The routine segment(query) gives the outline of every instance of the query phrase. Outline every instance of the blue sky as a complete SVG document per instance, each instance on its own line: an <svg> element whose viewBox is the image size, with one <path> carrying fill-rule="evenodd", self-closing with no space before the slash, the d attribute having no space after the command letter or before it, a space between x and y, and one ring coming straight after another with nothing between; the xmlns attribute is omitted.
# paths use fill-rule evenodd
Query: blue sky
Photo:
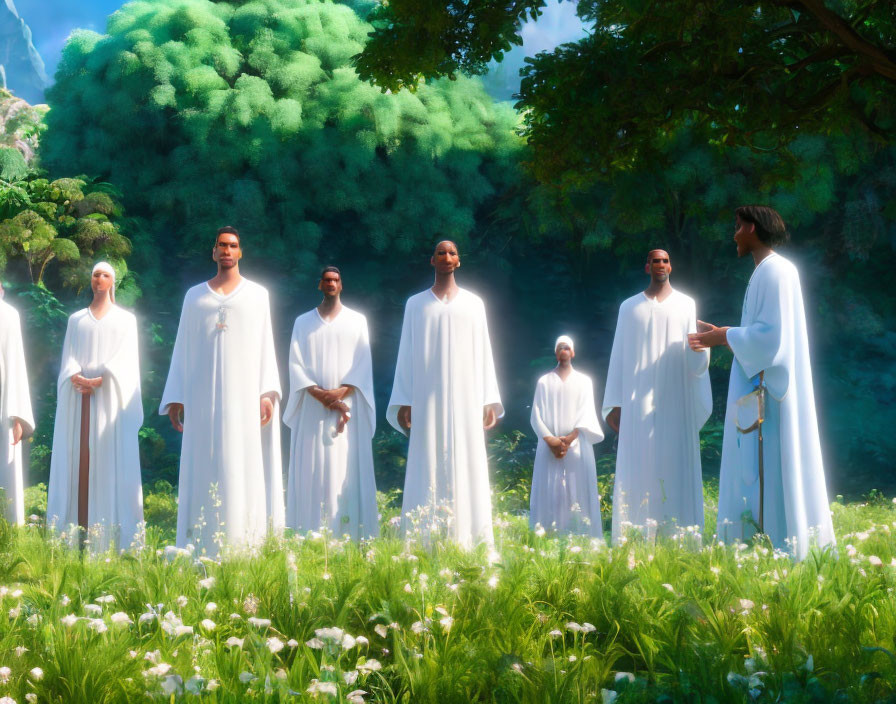
<svg viewBox="0 0 896 704"><path fill-rule="evenodd" d="M35 45L45 62L48 74L53 77L65 42L72 30L82 28L104 32L106 17L124 4L121 0L14 0L20 15L32 29ZM489 88L498 98L509 98L518 86L518 70L522 66L524 57L552 48L560 43L577 39L585 32L575 13L576 2L549 0L549 5L537 23L528 23L523 30L524 46L515 48L508 54L501 67L494 70L488 82Z"/></svg>

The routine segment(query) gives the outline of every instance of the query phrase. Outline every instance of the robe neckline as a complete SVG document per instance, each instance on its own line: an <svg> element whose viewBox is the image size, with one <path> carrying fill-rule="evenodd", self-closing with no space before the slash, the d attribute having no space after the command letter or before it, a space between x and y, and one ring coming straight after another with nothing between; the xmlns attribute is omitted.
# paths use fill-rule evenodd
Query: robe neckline
<svg viewBox="0 0 896 704"><path fill-rule="evenodd" d="M236 288L228 294L222 294L217 292L210 286L208 281L205 282L208 291L215 296L220 299L225 300L230 298L240 291L243 287L246 281L246 280L243 276L240 282Z"/></svg>
<svg viewBox="0 0 896 704"><path fill-rule="evenodd" d="M553 374L561 381L564 385L570 378L576 374L576 369L571 369L569 374L566 379L563 379L557 371L556 367L549 372Z"/></svg>
<svg viewBox="0 0 896 704"><path fill-rule="evenodd" d="M450 305L456 301L460 296L463 290L459 286L457 294L451 299L444 300L438 297L432 289L431 287L427 289L431 294L435 300L442 304L446 306Z"/></svg>
<svg viewBox="0 0 896 704"><path fill-rule="evenodd" d="M328 326L335 322L342 314L345 309L345 305L342 305L338 313L330 320L325 319L320 313L319 309L316 305L314 309L318 316L321 321Z"/></svg>
<svg viewBox="0 0 896 704"><path fill-rule="evenodd" d="M645 291L641 291L642 296L649 302L656 305L663 305L675 296L676 290L672 288L672 292L664 299L660 300L657 298L651 298L647 295Z"/></svg>
<svg viewBox="0 0 896 704"><path fill-rule="evenodd" d="M99 323L106 319L110 315L111 315L116 307L117 306L113 303L112 307L109 310L102 318L96 318L89 306L86 308L87 312L90 317L94 322Z"/></svg>
<svg viewBox="0 0 896 704"><path fill-rule="evenodd" d="M751 282L756 273L763 264L771 259L776 256L780 256L774 251L773 251L755 266L748 283Z"/></svg>

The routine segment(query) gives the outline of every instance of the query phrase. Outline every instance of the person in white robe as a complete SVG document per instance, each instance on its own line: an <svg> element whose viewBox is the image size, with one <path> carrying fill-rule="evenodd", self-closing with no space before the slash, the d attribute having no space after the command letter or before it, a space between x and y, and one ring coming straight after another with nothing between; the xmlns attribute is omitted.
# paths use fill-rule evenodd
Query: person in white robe
<svg viewBox="0 0 896 704"><path fill-rule="evenodd" d="M530 528L535 529L539 526L554 531L587 535L598 538L603 535L594 451L593 446L605 438L597 417L592 378L572 368L571 362L575 355L574 344L570 336L559 336L555 344L557 367L538 379L531 414L531 425L538 438L530 496Z"/></svg>
<svg viewBox="0 0 896 704"><path fill-rule="evenodd" d="M48 492L47 524L65 532L75 525L87 532L86 541L93 551L141 546L144 536L142 490L138 435L143 419L136 317L114 303L115 270L106 261L95 264L91 277L93 300L89 307L74 313L68 320L57 386L57 401Z"/></svg>
<svg viewBox="0 0 896 704"><path fill-rule="evenodd" d="M761 378L765 389L765 417L761 426L763 437L762 467L763 471L762 530L776 547L787 551L800 560L814 547L834 546L835 541L826 486L818 429L804 305L798 272L793 263L773 250L788 239L786 227L779 214L768 206L742 206L736 210L735 240L739 257L752 255L755 267L746 291L740 327L719 327L699 321L699 332L691 335L691 347L696 350L727 343L734 355L730 375L720 474L718 532L719 539L735 542L749 539L760 527L759 432L744 432L750 425L738 422L738 401L751 394Z"/></svg>
<svg viewBox="0 0 896 704"><path fill-rule="evenodd" d="M168 415L176 431L183 432L179 479L177 546L193 545L201 553L216 555L224 546L236 549L255 546L271 531L279 532L285 523L279 423L280 384L273 339L268 292L265 288L240 276L238 264L242 254L238 232L229 226L220 229L212 254L219 268L215 278L191 288L185 297L169 371L159 413Z"/></svg>
<svg viewBox="0 0 896 704"><path fill-rule="evenodd" d="M3 493L3 505L0 509L5 519L16 524L24 524L24 491L23 440L34 434L35 424L31 404L19 312L3 299L3 289L0 285L0 431L5 439L4 459L0 464L0 489Z"/></svg>
<svg viewBox="0 0 896 704"><path fill-rule="evenodd" d="M328 529L337 536L347 535L356 540L377 536L379 532L372 445L375 422L372 364L367 321L362 314L347 307L341 303L342 277L337 267L328 267L322 272L319 288L325 295L320 305L296 318L293 330L289 358L290 388L283 415L284 422L291 430L290 456L287 488L286 525L298 531Z"/></svg>
<svg viewBox="0 0 896 704"><path fill-rule="evenodd" d="M499 393L483 301L473 293L456 285L454 273L461 263L455 242L443 241L438 243L430 262L435 270L435 286L409 298L405 310L393 387L386 418L398 430L410 436L402 510L404 534L417 533L425 542L439 534L468 548L477 543L493 544L493 533L485 431L494 427L504 412Z"/></svg>
<svg viewBox="0 0 896 704"><path fill-rule="evenodd" d="M613 497L612 540L616 543L633 525L649 537L670 534L690 526L697 526L701 534L704 526L703 491L699 432L711 413L712 401L709 374L709 350L695 352L688 348L688 334L696 330L696 305L693 299L672 287L670 280L672 266L668 252L658 249L649 251L644 271L652 278L647 289L625 300L620 307L608 370L602 410L608 424L618 435L616 469Z"/></svg>

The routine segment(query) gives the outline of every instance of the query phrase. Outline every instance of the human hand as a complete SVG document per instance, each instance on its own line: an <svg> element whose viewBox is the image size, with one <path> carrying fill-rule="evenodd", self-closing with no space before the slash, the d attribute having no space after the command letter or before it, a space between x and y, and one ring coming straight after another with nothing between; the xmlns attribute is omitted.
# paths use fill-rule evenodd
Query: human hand
<svg viewBox="0 0 896 704"><path fill-rule="evenodd" d="M178 432L183 432L183 428L184 408L183 404L177 403L172 403L168 405L168 415L173 429Z"/></svg>
<svg viewBox="0 0 896 704"><path fill-rule="evenodd" d="M692 351L699 352L712 347L723 345L727 345L727 332L730 327L719 327L697 320L697 332L688 334L688 343Z"/></svg>
<svg viewBox="0 0 896 704"><path fill-rule="evenodd" d="M400 427L407 431L409 431L411 427L411 406L401 406L398 411L397 418Z"/></svg>
<svg viewBox="0 0 896 704"><path fill-rule="evenodd" d="M269 396L265 395L260 398L260 405L261 427L264 427L270 423L273 418L274 410L273 402Z"/></svg>
<svg viewBox="0 0 896 704"><path fill-rule="evenodd" d="M13 441L10 445L15 446L21 441L24 434L24 429L21 422L18 418L15 418L13 424L12 432L13 436Z"/></svg>
<svg viewBox="0 0 896 704"><path fill-rule="evenodd" d="M561 438L567 448L571 447L576 440L579 434L578 429L574 429L571 433Z"/></svg>
<svg viewBox="0 0 896 704"><path fill-rule="evenodd" d="M492 404L484 408L483 417L483 426L485 430L491 430L498 424L498 418L496 410Z"/></svg>
<svg viewBox="0 0 896 704"><path fill-rule="evenodd" d="M606 417L607 424L609 425L614 432L619 433L621 418L621 407L613 407Z"/></svg>
<svg viewBox="0 0 896 704"><path fill-rule="evenodd" d="M88 395L92 394L94 390L102 385L102 377L90 378L89 380L79 373L75 373L71 378L74 389L79 393L83 395Z"/></svg>
<svg viewBox="0 0 896 704"><path fill-rule="evenodd" d="M340 434L344 431L345 427L351 418L351 413L348 405L341 401L337 401L329 407L330 410L334 410L341 415L337 423L336 430L337 434Z"/></svg>
<svg viewBox="0 0 896 704"><path fill-rule="evenodd" d="M568 446L563 437L547 436L544 439L552 453L557 459L562 459L568 451Z"/></svg>

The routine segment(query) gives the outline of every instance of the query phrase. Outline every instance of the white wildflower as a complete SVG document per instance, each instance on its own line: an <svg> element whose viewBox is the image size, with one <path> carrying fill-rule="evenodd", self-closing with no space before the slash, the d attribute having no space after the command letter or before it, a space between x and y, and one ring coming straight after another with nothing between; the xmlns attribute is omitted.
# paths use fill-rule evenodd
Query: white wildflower
<svg viewBox="0 0 896 704"><path fill-rule="evenodd" d="M363 695L367 694L366 690L357 689L347 694L347 701L351 704L364 704L364 700Z"/></svg>
<svg viewBox="0 0 896 704"><path fill-rule="evenodd" d="M271 620L266 618L251 617L247 619L249 624L252 626L260 628L267 628L271 626Z"/></svg>
<svg viewBox="0 0 896 704"><path fill-rule="evenodd" d="M336 684L332 682L321 682L316 679L312 679L311 684L306 691L312 694L326 694L334 697L338 695L338 689Z"/></svg>
<svg viewBox="0 0 896 704"><path fill-rule="evenodd" d="M382 669L382 664L378 660L374 659L367 659L365 662L358 665L357 669L363 673L367 674L374 671L378 671Z"/></svg>
<svg viewBox="0 0 896 704"><path fill-rule="evenodd" d="M244 640L235 636L231 636L226 640L225 644L229 647L233 648L234 647L242 648Z"/></svg>
<svg viewBox="0 0 896 704"><path fill-rule="evenodd" d="M7 666L2 666L0 669L0 684L5 684L9 681L11 674L11 669Z"/></svg>
<svg viewBox="0 0 896 704"><path fill-rule="evenodd" d="M35 667L30 670L29 674L34 681L39 681L43 679L44 675L44 671L39 667Z"/></svg>
<svg viewBox="0 0 896 704"><path fill-rule="evenodd" d="M281 651L285 647L285 643L277 637L269 637L266 642L267 647L270 652L275 654Z"/></svg>
<svg viewBox="0 0 896 704"><path fill-rule="evenodd" d="M205 605L204 609L207 614L211 614L217 611L218 607L215 602L209 602Z"/></svg>
<svg viewBox="0 0 896 704"><path fill-rule="evenodd" d="M212 588L215 584L216 580L214 576L211 576L204 579L198 581L198 585L202 588L207 590Z"/></svg>
<svg viewBox="0 0 896 704"><path fill-rule="evenodd" d="M217 624L210 619L206 618L201 621L199 625L206 631L211 631L215 630Z"/></svg>

